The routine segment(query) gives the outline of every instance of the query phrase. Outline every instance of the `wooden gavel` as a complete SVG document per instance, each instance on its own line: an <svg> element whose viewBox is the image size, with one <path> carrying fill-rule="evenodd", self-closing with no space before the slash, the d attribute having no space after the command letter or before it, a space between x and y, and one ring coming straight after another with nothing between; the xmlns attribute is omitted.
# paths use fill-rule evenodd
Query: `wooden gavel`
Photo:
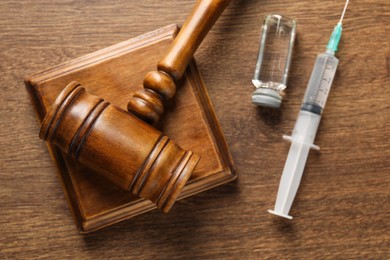
<svg viewBox="0 0 390 260"><path fill-rule="evenodd" d="M44 118L39 137L56 145L69 156L95 171L117 185L143 198L150 200L165 212L169 211L199 160L199 156L189 151L185 151L160 132L141 120L151 123L156 123L163 112L163 101L172 98L176 91L176 83L182 76L195 51L205 36L229 2L229 0L204 0L198 1L192 13L185 23L167 54L158 64L157 70L147 74L144 80L144 89L135 93L133 98L128 104L128 108L135 116L130 115L123 110L110 104L99 97L90 94L78 83L72 82L62 91Z"/></svg>

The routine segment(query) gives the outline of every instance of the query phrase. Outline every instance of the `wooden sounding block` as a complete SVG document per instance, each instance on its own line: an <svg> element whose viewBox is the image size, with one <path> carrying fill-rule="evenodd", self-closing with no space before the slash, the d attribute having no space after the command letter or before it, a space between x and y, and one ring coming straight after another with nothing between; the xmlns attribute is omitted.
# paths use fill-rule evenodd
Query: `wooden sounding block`
<svg viewBox="0 0 390 260"><path fill-rule="evenodd" d="M26 80L26 86L41 122L60 93L70 82L77 81L91 94L99 97L122 109L127 109L127 104L135 92L143 90L142 82L146 74L155 69L158 62L167 51L178 32L177 25L171 25L138 37L95 52L33 75ZM233 180L236 176L233 169L233 163L204 85L194 62L190 63L181 80L175 97L166 103L165 110L156 128L171 138L174 142L185 150L198 154L201 158L191 177L180 194L178 200ZM152 202L138 197L109 182L97 174L91 169L77 162L73 158L68 156L58 147L48 143L48 148L59 170L59 174L69 205L73 212L77 226L82 233L86 233L96 230L150 210L156 207Z"/></svg>

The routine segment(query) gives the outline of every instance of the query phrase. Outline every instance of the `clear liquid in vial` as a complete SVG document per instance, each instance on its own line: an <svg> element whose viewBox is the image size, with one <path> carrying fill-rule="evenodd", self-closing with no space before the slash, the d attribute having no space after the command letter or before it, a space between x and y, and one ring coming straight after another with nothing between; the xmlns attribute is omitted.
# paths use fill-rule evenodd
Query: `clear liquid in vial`
<svg viewBox="0 0 390 260"><path fill-rule="evenodd" d="M252 81L257 89L253 94L252 99L253 102L259 105L279 107L281 102L283 91L286 87L288 74L295 37L296 27L296 23L294 20L277 15L268 15L265 18L262 28L259 51L253 80Z"/></svg>

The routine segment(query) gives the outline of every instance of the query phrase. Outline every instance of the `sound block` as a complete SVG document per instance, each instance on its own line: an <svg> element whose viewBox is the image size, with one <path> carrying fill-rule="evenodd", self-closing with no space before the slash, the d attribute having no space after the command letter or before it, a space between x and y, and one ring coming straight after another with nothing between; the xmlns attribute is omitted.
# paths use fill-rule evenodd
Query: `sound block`
<svg viewBox="0 0 390 260"><path fill-rule="evenodd" d="M24 81L36 111L41 122L57 96L69 82L76 81L82 84L89 93L99 96L113 104L126 110L127 103L135 91L141 89L144 76L150 71L155 70L159 60L167 50L179 30L177 25L171 25L81 57L30 76ZM233 162L208 95L194 61L192 61L179 85L176 95L167 105L163 116L160 122L156 127L173 140L185 150L190 150L201 156L201 160L178 198L181 199L230 181L236 178L233 166ZM89 169L67 157L62 151L48 143L48 149L58 168L59 177L61 182L69 205L73 213L76 224L81 233L88 233L151 210L155 208L154 204L138 197L111 184Z"/></svg>

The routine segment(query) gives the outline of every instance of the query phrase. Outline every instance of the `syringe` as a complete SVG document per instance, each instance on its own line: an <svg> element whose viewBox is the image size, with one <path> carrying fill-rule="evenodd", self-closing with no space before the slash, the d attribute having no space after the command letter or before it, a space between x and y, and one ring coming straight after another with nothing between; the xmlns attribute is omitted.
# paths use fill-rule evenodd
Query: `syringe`
<svg viewBox="0 0 390 260"><path fill-rule="evenodd" d="M335 27L329 41L325 52L318 55L307 87L301 108L291 136L284 135L283 138L291 142L291 145L285 165L280 183L274 210L267 210L272 214L287 218L292 220L292 216L288 215L300 183L310 148L317 150L321 149L313 144L321 117L339 61L335 56L342 31L342 22L349 0L347 0L340 20Z"/></svg>

